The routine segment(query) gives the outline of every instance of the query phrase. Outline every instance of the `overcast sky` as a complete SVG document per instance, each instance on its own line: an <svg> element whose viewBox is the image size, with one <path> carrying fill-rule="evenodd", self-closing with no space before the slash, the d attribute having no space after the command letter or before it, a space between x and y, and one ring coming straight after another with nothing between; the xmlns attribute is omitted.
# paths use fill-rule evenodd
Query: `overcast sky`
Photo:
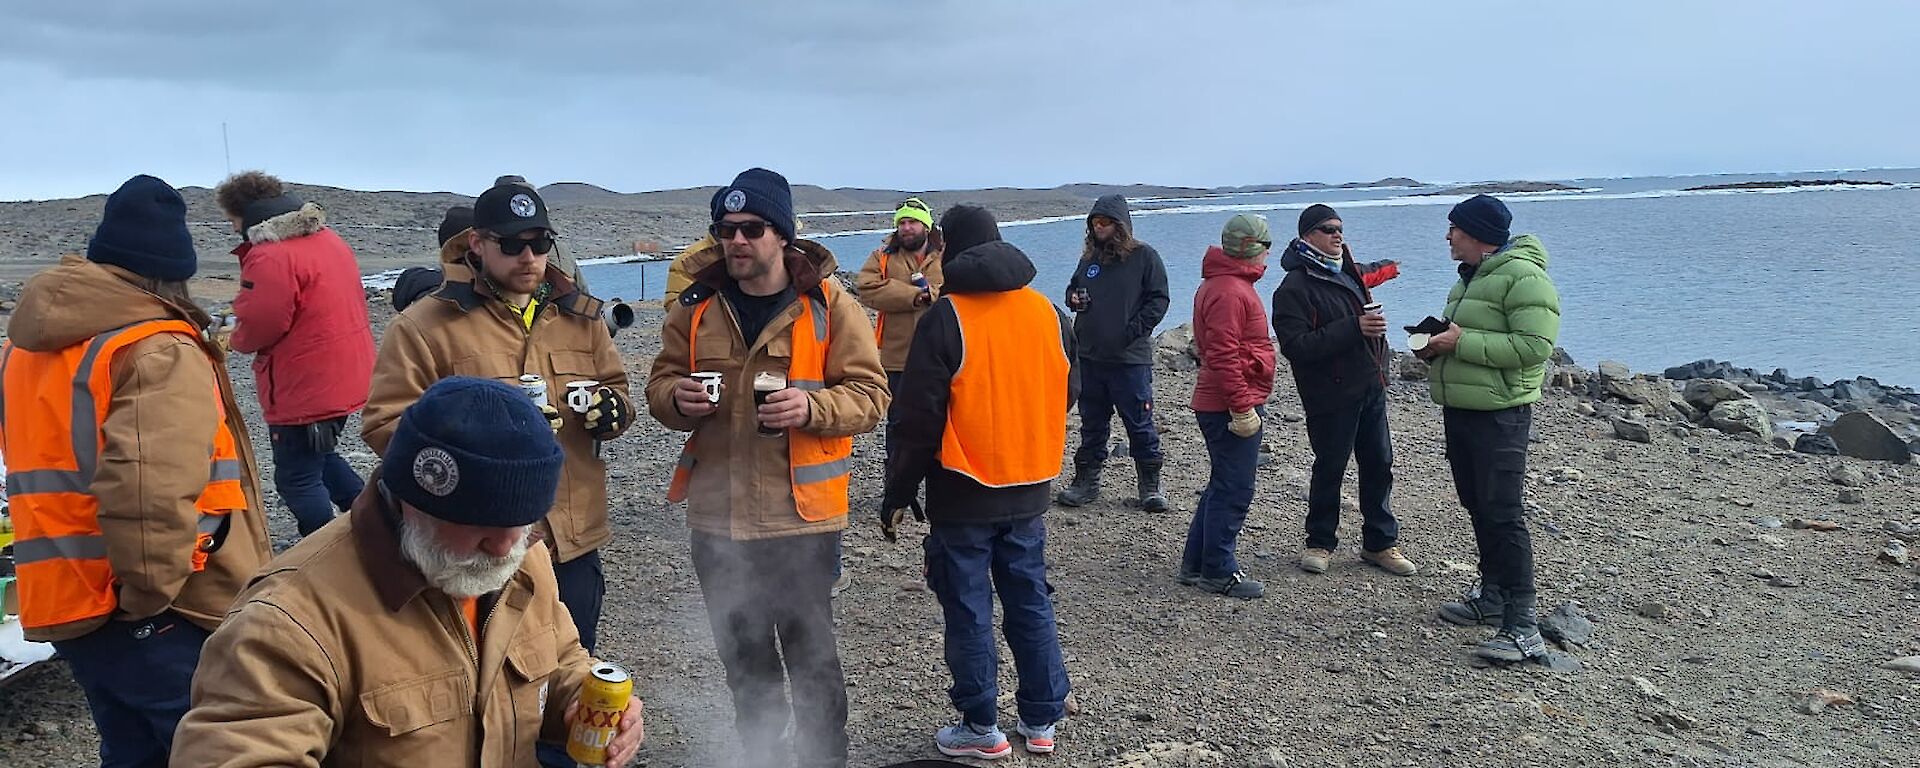
<svg viewBox="0 0 1920 768"><path fill-rule="evenodd" d="M309 4L242 0L7 0L0 4L0 81L9 114L0 123L0 199L53 198L108 191L133 173L154 173L178 185L213 185L225 174L221 126L228 125L233 169L263 168L290 180L362 189L479 191L499 173L521 173L537 183L582 180L625 192L721 183L746 166L767 165L802 183L911 189L1137 182L1202 186L1314 180L1541 178L1920 165L1920 58L1913 54L1920 4L1907 0L1810 5L1802 1L1184 0L1177 2L987 0L645 2L500 0L339 0Z"/></svg>

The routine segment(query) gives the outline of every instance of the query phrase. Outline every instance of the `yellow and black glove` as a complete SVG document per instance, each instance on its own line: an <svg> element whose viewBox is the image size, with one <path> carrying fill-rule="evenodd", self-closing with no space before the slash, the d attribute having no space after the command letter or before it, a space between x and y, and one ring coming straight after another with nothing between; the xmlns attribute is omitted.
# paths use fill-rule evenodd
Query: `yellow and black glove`
<svg viewBox="0 0 1920 768"><path fill-rule="evenodd" d="M563 424L561 412L554 406L548 403L541 403L537 406L548 422L553 432L557 434L560 430Z"/></svg>
<svg viewBox="0 0 1920 768"><path fill-rule="evenodd" d="M618 435L628 427L632 420L632 410L626 397L612 387L602 386L595 390L591 404L583 419L584 428L597 440L606 440Z"/></svg>

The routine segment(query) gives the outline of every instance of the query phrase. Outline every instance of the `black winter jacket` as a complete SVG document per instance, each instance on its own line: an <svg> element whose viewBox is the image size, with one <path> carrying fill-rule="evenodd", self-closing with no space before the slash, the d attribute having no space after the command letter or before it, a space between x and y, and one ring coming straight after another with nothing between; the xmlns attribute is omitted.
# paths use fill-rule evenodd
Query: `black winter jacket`
<svg viewBox="0 0 1920 768"><path fill-rule="evenodd" d="M1304 408L1309 415L1346 406L1386 381L1387 345L1384 337L1370 339L1361 333L1358 319L1364 305L1373 299L1349 250L1343 252L1342 271L1352 278L1349 285L1302 253L1303 244L1297 240L1288 245L1280 262L1287 275L1272 295L1272 321L1282 354L1287 358Z"/></svg>
<svg viewBox="0 0 1920 768"><path fill-rule="evenodd" d="M899 388L895 391L892 412L895 446L887 469L883 509L905 508L925 479L928 519L933 524L988 524L1022 520L1042 514L1051 502L1052 482L992 489L940 465L939 456L946 427L952 380L964 359L960 325L951 303L943 295L918 322ZM1027 256L1011 244L995 240L943 257L944 294L1003 292L1027 286L1037 272ZM1067 403L1077 401L1080 368L1076 361L1074 334L1062 311L1058 339L1070 364ZM1032 343L1046 343L1044 336L1035 334Z"/></svg>
<svg viewBox="0 0 1920 768"><path fill-rule="evenodd" d="M1153 363L1153 331L1166 314L1169 304L1168 280L1163 260L1154 248L1143 243L1121 260L1104 263L1081 258L1066 289L1069 296L1075 288L1086 288L1091 298L1088 308L1075 314L1073 325L1082 360L1113 364L1141 365ZM1100 198L1089 213L1114 219L1129 235L1134 231L1125 197L1115 194Z"/></svg>

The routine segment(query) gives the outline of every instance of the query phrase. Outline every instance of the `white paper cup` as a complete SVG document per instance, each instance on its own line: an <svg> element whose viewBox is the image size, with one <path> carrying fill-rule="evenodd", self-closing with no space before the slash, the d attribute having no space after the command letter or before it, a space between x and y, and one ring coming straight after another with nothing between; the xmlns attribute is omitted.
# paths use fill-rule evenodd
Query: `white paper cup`
<svg viewBox="0 0 1920 768"><path fill-rule="evenodd" d="M1417 352L1425 349L1428 345L1431 338L1431 334L1421 333L1414 333L1409 336L1407 342L1408 350Z"/></svg>

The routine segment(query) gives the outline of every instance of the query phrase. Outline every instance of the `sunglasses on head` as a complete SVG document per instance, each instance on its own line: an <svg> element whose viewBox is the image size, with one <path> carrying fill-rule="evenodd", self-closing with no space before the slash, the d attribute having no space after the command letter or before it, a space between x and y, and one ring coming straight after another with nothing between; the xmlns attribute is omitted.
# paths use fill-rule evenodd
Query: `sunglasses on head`
<svg viewBox="0 0 1920 768"><path fill-rule="evenodd" d="M931 213L930 208L923 202L915 198L904 201L901 207L906 208L911 208L917 210Z"/></svg>
<svg viewBox="0 0 1920 768"><path fill-rule="evenodd" d="M1322 224L1313 228L1320 233L1331 235L1343 233L1343 226L1331 225Z"/></svg>
<svg viewBox="0 0 1920 768"><path fill-rule="evenodd" d="M710 224L709 233L718 240L723 241L731 240L736 233L743 234L748 240L757 240L764 236L771 226L768 222L760 221L730 222L723 221Z"/></svg>
<svg viewBox="0 0 1920 768"><path fill-rule="evenodd" d="M544 255L549 253L553 250L556 240L552 233L544 232L534 238L529 239L517 237L508 237L496 236L492 238L499 244L503 253L510 256L517 256L530 247L536 255Z"/></svg>

